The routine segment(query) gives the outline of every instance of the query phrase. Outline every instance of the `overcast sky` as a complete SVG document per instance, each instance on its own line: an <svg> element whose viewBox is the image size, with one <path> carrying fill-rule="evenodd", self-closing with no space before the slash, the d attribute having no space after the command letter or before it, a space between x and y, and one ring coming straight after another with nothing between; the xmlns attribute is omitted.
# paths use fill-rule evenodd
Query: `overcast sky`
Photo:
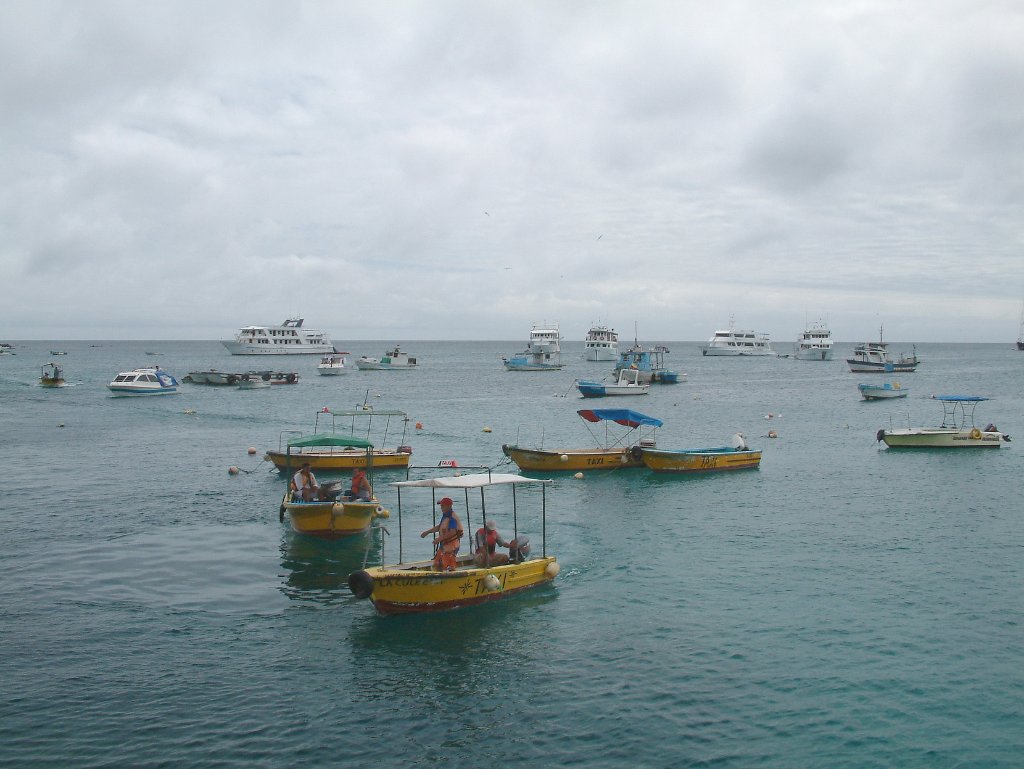
<svg viewBox="0 0 1024 769"><path fill-rule="evenodd" d="M827 319L839 341L875 338L882 323L891 341L1010 341L1017 337L1024 295L1024 9L1020 1L860 0L713 2L426 2L131 2L3 0L0 14L0 338L228 339L242 325L276 323L296 313L340 342L350 339L526 339L532 322L557 321L568 339L579 339L598 320L643 340L702 340L730 322L791 342L808 320Z"/></svg>

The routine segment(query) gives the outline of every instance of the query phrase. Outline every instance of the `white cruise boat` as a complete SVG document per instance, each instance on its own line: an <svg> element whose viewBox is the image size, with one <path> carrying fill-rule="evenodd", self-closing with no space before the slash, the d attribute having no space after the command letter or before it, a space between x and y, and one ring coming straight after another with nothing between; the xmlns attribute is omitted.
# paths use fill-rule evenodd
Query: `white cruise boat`
<svg viewBox="0 0 1024 769"><path fill-rule="evenodd" d="M706 345L702 347L702 356L775 356L776 354L770 346L769 335L748 330L736 330L731 322L728 330L716 330Z"/></svg>
<svg viewBox="0 0 1024 769"><path fill-rule="evenodd" d="M560 344L561 336L557 324L550 325L546 324L540 325L532 325L529 342L526 349L522 353L502 359L506 369L512 371L543 371L560 370L566 365L560 361Z"/></svg>
<svg viewBox="0 0 1024 769"><path fill-rule="evenodd" d="M818 321L805 328L796 344L794 358L798 360L825 361L832 360L833 354L833 341L830 330L824 322Z"/></svg>
<svg viewBox="0 0 1024 769"><path fill-rule="evenodd" d="M598 362L607 361L616 361L618 357L618 333L603 325L594 325L589 331L585 340L585 360Z"/></svg>
<svg viewBox="0 0 1024 769"><path fill-rule="evenodd" d="M116 395L156 395L171 394L176 392L179 384L176 378L157 367L152 368L142 368L120 373L106 386Z"/></svg>
<svg viewBox="0 0 1024 769"><path fill-rule="evenodd" d="M253 326L243 327L233 341L221 341L232 355L279 355L312 354L323 355L336 352L333 343L325 332L302 327L303 318L288 318L279 326Z"/></svg>

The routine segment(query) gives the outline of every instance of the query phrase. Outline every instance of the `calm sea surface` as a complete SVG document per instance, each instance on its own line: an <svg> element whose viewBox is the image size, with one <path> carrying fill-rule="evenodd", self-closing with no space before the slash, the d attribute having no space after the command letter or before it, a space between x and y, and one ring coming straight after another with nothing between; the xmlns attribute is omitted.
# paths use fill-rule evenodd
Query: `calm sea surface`
<svg viewBox="0 0 1024 769"><path fill-rule="evenodd" d="M861 402L855 384L879 378L846 371L847 343L830 363L702 358L697 343L669 343L668 365L688 373L687 383L654 387L645 398L581 400L572 380L604 377L612 364L582 361L582 343L566 343L561 373L505 373L499 356L520 350L516 343L407 343L421 370L317 377L315 356L272 361L300 373L301 383L254 392L185 384L173 397L112 398L104 386L120 370L157 363L180 378L195 369L246 370L265 361L229 356L217 342L52 342L21 342L14 356L0 356L0 448L6 491L0 515L0 766L9 767L820 767L1024 767L1024 485L1024 355L1005 345L918 345L922 368L896 377L911 395L897 402ZM563 565L555 586L497 604L430 616L381 618L349 592L345 577L367 557L366 540L330 544L294 536L277 515L285 480L260 458L288 430L311 430L317 410L351 408L363 403L409 412L409 433L393 432L387 442L412 444L414 464L498 465L502 443L583 447L594 443L576 409L626 406L665 420L657 441L664 448L723 444L738 430L765 453L760 470L725 476L660 477L641 469L558 477L548 491L548 546ZM991 452L888 451L874 440L879 427L939 423L938 393L989 395L976 417L1022 439ZM415 533L431 524L429 496L419 506L403 493L408 555L425 546ZM70 386L56 391L37 387L39 369L59 347ZM395 491L379 473L375 486L385 506L395 506ZM347 346L355 355L383 353L385 341ZM397 555L397 527L392 520L384 557ZM487 507L501 523L502 494ZM380 560L380 542L372 542L368 559Z"/></svg>

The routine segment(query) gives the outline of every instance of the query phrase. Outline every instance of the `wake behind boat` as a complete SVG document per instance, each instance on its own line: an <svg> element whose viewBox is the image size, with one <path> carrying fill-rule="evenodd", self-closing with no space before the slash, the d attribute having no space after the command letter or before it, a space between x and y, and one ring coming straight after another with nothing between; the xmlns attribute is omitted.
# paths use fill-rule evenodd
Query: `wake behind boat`
<svg viewBox="0 0 1024 769"><path fill-rule="evenodd" d="M336 352L334 346L327 334L322 331L303 328L304 318L287 318L280 326L253 326L243 327L232 341L221 341L232 355L271 355L324 354Z"/></svg>

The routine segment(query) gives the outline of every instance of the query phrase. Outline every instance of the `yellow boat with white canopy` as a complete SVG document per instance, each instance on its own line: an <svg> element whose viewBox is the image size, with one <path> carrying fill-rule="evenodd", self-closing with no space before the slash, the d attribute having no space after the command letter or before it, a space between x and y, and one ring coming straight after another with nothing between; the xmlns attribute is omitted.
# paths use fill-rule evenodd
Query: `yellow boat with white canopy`
<svg viewBox="0 0 1024 769"><path fill-rule="evenodd" d="M551 479L532 479L513 474L484 472L451 477L441 477L392 483L398 490L398 530L399 554L398 563L367 568L350 574L348 582L351 590L359 598L368 598L381 615L447 610L500 599L549 583L557 576L560 567L555 557L546 552L546 487ZM473 543L473 533L494 515L486 506L485 491L503 486L511 491L511 505L499 513L503 528L508 531L505 521L510 520L512 536L508 563L490 564L479 565L472 552L459 554L451 571L437 571L432 557L406 562L403 540L403 490L414 488L430 488L435 512L437 491L464 490L457 513L462 519L467 542ZM541 549L539 555L531 552L528 538L520 528L517 493L517 486L526 486L524 493L540 503L540 517L533 520L540 525ZM471 512L470 502L479 491L477 514Z"/></svg>

